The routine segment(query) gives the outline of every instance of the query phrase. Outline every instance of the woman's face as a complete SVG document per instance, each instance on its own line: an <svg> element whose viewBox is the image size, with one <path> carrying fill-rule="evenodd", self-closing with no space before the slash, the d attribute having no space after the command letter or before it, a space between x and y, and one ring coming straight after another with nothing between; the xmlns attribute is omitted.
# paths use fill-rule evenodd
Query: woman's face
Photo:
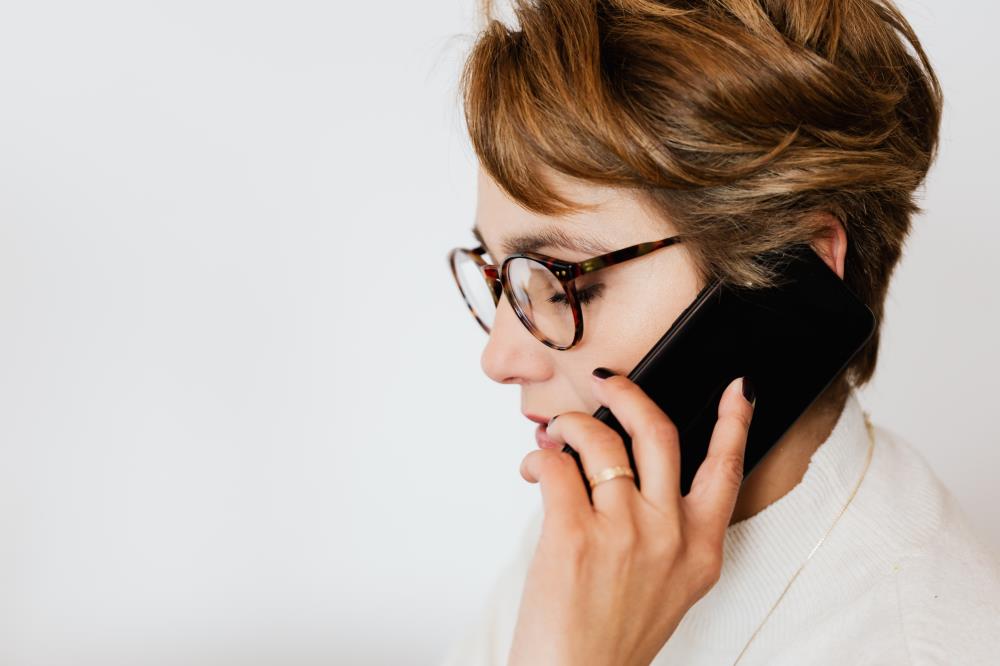
<svg viewBox="0 0 1000 666"><path fill-rule="evenodd" d="M591 371L601 365L623 375L629 372L704 287L683 242L604 269L577 286L602 285L595 298L582 305L584 330L581 340L569 350L561 351L546 347L523 326L505 297L501 298L489 338L480 358L483 371L496 382L521 385L521 413L546 419L567 411L595 412L600 406L591 392ZM657 216L626 191L558 179L559 191L575 201L601 204L595 211L557 218L532 213L511 200L481 168L479 172L476 223L492 262L497 264L514 251L506 241L548 229L559 229L576 242L604 246L580 249L539 245L535 251L568 261L577 261L642 242L657 240L678 233L669 221Z"/></svg>

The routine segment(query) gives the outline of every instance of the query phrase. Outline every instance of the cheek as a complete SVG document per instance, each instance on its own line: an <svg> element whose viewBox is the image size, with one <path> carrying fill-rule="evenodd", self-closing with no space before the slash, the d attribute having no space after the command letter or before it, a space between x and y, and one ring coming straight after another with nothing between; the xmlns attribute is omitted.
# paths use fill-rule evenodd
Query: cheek
<svg viewBox="0 0 1000 666"><path fill-rule="evenodd" d="M629 294L621 294L620 298L603 300L600 306L584 313L585 321L584 344L579 351L586 354L586 375L596 366L603 365L622 372L631 370L668 329L680 314L697 296L700 287L693 278L688 284L655 285L648 283L641 289Z"/></svg>
<svg viewBox="0 0 1000 666"><path fill-rule="evenodd" d="M669 281L648 279L640 282L639 289L631 289L624 285L609 283L604 297L584 308L584 335L582 343L559 359L559 369L570 382L584 412L593 413L601 404L593 397L591 374L594 367L605 366L619 372L629 372L662 336L682 312L696 297L701 287L693 270L684 271L680 275L675 268Z"/></svg>

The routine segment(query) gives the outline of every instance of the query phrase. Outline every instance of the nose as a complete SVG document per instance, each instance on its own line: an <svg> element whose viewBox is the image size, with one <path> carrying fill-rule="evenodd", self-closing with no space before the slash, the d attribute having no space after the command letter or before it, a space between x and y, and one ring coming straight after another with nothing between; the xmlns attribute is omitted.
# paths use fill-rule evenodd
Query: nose
<svg viewBox="0 0 1000 666"><path fill-rule="evenodd" d="M521 322L505 297L499 301L487 343L481 355L481 368L488 377L501 384L515 384L543 380L547 371L546 353L547 348L534 337Z"/></svg>

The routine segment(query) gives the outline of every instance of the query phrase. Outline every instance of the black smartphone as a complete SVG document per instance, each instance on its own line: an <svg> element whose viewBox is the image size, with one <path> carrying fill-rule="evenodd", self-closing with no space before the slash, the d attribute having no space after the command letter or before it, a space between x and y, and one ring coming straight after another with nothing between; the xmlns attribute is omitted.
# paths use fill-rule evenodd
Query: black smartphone
<svg viewBox="0 0 1000 666"><path fill-rule="evenodd" d="M781 284L767 289L722 284L716 279L705 287L628 375L660 406L678 428L681 455L680 494L687 495L696 472L706 456L722 392L735 377L749 375L756 389L756 401L745 452L744 479L778 440L835 379L872 335L876 322L874 314L823 261L807 243L757 258L777 267ZM607 406L602 406L592 415L615 430L624 441L637 486L642 487L632 451L631 439ZM578 453L568 443L561 449L575 458L589 496L591 491Z"/></svg>

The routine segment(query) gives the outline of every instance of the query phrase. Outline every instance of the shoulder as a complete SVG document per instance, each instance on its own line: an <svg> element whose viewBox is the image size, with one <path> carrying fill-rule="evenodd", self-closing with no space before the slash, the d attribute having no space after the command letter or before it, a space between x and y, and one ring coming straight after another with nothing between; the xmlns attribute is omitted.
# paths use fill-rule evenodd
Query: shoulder
<svg viewBox="0 0 1000 666"><path fill-rule="evenodd" d="M915 447L890 429L877 427L873 461L853 503L844 515L843 528L814 562L813 575L799 579L799 590L791 593L787 630L788 650L781 663L889 663L915 666L997 664L1000 653L1000 559L975 530L950 491Z"/></svg>
<svg viewBox="0 0 1000 666"><path fill-rule="evenodd" d="M871 535L899 557L942 550L945 557L957 562L961 553L966 553L985 566L1000 567L1000 555L988 546L984 536L978 533L951 491L938 476L922 453L903 436L888 428L876 425L876 447L869 476L864 482L858 500L864 493L865 519L870 529L877 529L880 533Z"/></svg>
<svg viewBox="0 0 1000 666"><path fill-rule="evenodd" d="M994 664L1000 651L1000 557L974 528L955 498L915 447L898 434L879 427L878 442L882 448L885 465L876 488L887 510L882 519L882 529L897 533L900 549L890 565L896 599L898 623L905 647L913 664Z"/></svg>

